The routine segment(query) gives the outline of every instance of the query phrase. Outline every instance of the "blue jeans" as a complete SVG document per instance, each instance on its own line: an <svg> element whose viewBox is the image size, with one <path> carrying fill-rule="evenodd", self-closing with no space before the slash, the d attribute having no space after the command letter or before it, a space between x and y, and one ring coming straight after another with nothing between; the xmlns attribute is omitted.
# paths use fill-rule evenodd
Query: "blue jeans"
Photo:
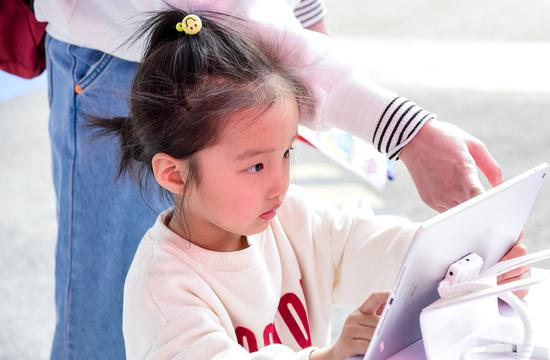
<svg viewBox="0 0 550 360"><path fill-rule="evenodd" d="M117 178L119 155L119 141L113 136L94 139L92 135L97 131L87 126L89 117L109 118L128 115L128 95L137 64L119 59L99 51L68 44L47 36L46 44L50 110L49 129L51 144L58 227L55 277L56 283L55 296L57 319L51 355L52 359L125 359L122 331L122 304L124 280L138 243L147 229L151 226L162 207L157 192L144 200L135 181L127 175ZM74 89L78 84L80 91Z"/></svg>

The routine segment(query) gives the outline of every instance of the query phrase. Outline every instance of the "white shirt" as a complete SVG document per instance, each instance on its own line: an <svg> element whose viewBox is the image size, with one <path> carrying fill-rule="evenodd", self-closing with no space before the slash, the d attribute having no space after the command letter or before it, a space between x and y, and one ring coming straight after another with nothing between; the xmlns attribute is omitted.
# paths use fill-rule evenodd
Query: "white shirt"
<svg viewBox="0 0 550 360"><path fill-rule="evenodd" d="M266 230L248 238L249 248L234 252L214 252L199 247L175 234L165 225L173 210L164 211L141 241L126 279L124 295L123 330L128 359L233 359L237 360L260 359L308 359L311 350L328 345L330 338L330 309L333 303L357 308L372 292L391 288L417 226L402 218L387 216L374 216L370 208L360 203L351 204L340 209L317 206L302 188L291 186L282 206Z"/></svg>

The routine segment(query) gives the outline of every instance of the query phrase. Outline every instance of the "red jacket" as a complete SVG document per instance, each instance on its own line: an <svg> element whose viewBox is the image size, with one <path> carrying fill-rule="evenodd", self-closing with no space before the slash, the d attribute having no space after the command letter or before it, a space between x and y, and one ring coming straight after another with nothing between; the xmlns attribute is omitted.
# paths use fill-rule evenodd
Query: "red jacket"
<svg viewBox="0 0 550 360"><path fill-rule="evenodd" d="M44 42L46 23L38 22L35 17L34 13L28 5L22 0L9 0L5 1L0 1L0 70L25 78L32 78L37 76L43 72L45 68L45 57Z"/></svg>

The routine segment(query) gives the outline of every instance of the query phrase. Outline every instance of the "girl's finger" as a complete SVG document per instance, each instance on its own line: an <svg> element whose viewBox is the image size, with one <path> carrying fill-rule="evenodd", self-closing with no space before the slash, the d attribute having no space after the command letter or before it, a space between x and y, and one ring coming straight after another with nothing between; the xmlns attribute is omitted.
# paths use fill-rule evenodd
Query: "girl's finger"
<svg viewBox="0 0 550 360"><path fill-rule="evenodd" d="M355 339L351 342L350 347L350 352L351 356L355 356L364 355L367 351L370 344L370 341L362 339Z"/></svg>
<svg viewBox="0 0 550 360"><path fill-rule="evenodd" d="M375 329L374 327L366 326L362 326L358 324L350 328L350 335L353 340L366 340L370 341L372 338L374 334Z"/></svg>
<svg viewBox="0 0 550 360"><path fill-rule="evenodd" d="M357 317L357 323L362 326L376 327L380 318L379 316L375 315L370 315L362 314L361 312L361 316Z"/></svg>
<svg viewBox="0 0 550 360"><path fill-rule="evenodd" d="M389 296L389 292L376 292L371 294L367 300L363 303L359 309L362 313L370 315L375 314L379 306L385 304Z"/></svg>
<svg viewBox="0 0 550 360"><path fill-rule="evenodd" d="M378 316L380 316L382 313L385 307L385 303L381 305L380 305L376 311L375 314ZM378 321L378 318L377 319Z"/></svg>

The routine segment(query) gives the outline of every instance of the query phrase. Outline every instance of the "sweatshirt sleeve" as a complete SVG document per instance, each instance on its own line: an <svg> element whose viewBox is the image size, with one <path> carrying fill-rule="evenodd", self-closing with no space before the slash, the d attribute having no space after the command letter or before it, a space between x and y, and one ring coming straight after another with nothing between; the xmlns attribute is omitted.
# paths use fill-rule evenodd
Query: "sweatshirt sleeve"
<svg viewBox="0 0 550 360"><path fill-rule="evenodd" d="M351 202L339 208L319 205L317 201L302 188L292 187L285 200L285 207L280 215L300 257L304 268L315 282L309 285L322 290L322 296L331 296L331 304L356 308L363 303L372 292L391 289L395 279L400 270L410 244L419 225L401 217L382 215L375 215L369 206L362 202Z"/></svg>
<svg viewBox="0 0 550 360"><path fill-rule="evenodd" d="M422 109L412 102L372 82L349 61L353 55L336 41L326 35L304 29L294 14L292 6L285 0L196 0L190 2L186 0L166 0L168 4L189 11L207 10L232 15L232 19L217 15L216 20L230 27L240 28L244 33L252 35L278 55L284 65L293 70L308 88L314 97L315 103L315 113L310 119L302 119L303 124L315 130L325 130L334 126L351 133L374 145L378 150L393 159L397 157L401 149L409 142L425 123L436 115ZM138 9L145 11L161 9L163 2L148 0L131 0Z"/></svg>
<svg viewBox="0 0 550 360"><path fill-rule="evenodd" d="M308 360L310 354L317 347L309 347L299 351L280 344L272 344L261 348L257 351L250 353L238 343L230 319L217 307L223 307L210 287L184 263L162 252L160 256L156 245L145 238L140 245L133 261L125 283L123 313L123 330L127 359L132 360L142 359L159 360L169 359L190 360Z"/></svg>
<svg viewBox="0 0 550 360"><path fill-rule="evenodd" d="M333 294L333 303L356 308L362 304L371 293L385 290L390 291L399 272L418 225L404 218L386 215L374 215L370 208L360 203L354 203L346 206L330 215L329 220L333 223L330 244L335 275Z"/></svg>

